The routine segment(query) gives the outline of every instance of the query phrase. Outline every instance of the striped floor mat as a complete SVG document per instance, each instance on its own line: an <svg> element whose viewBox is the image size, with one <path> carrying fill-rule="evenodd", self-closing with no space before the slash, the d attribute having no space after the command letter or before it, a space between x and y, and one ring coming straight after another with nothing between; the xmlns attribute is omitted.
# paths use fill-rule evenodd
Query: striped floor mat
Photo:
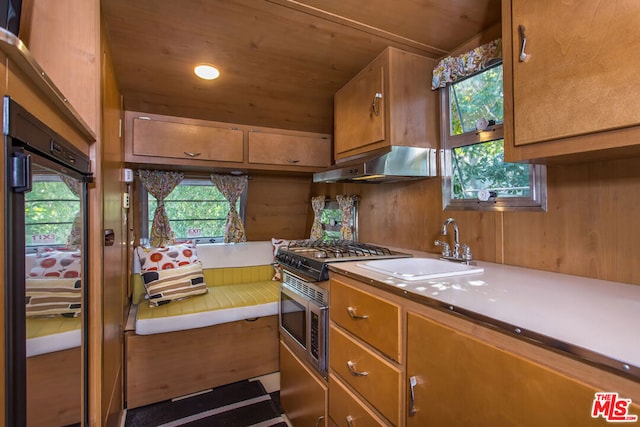
<svg viewBox="0 0 640 427"><path fill-rule="evenodd" d="M175 426L206 427L212 426L221 427L286 427L287 425L280 412L278 405L265 390L260 381L243 381L216 388L193 396L166 401L127 411L125 427L171 427Z"/></svg>

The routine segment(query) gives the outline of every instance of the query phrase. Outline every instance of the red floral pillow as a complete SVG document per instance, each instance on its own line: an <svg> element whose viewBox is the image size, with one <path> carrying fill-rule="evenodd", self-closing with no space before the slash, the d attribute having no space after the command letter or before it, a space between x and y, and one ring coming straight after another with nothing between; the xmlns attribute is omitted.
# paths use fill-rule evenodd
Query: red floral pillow
<svg viewBox="0 0 640 427"><path fill-rule="evenodd" d="M185 243L156 248L137 247L136 251L140 262L142 272L165 270L190 265L197 261L196 245L192 242Z"/></svg>
<svg viewBox="0 0 640 427"><path fill-rule="evenodd" d="M81 276L81 262L82 258L79 251L58 250L50 248L42 248L38 253L31 269L29 273L29 277L34 278L77 278Z"/></svg>

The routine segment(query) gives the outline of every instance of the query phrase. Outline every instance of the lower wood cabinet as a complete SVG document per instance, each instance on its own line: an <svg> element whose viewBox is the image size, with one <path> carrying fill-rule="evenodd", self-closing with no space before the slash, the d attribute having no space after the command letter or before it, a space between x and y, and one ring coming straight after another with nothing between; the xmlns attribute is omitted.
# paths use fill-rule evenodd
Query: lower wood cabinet
<svg viewBox="0 0 640 427"><path fill-rule="evenodd" d="M328 390L327 385L298 358L284 342L280 341L280 399L282 408L288 418L294 426L307 427L322 427L327 425L327 396Z"/></svg>
<svg viewBox="0 0 640 427"><path fill-rule="evenodd" d="M329 378L329 386L331 391L329 397L330 418L333 424L342 427L384 426L389 425L364 404L361 401L344 383L334 375L330 373Z"/></svg>
<svg viewBox="0 0 640 427"><path fill-rule="evenodd" d="M561 426L577 426L608 425L603 418L593 419L590 413L596 389L528 360L493 346L417 314L409 312L407 316L407 379L416 378L412 393L410 384L407 390L408 412L406 427L439 426Z"/></svg>

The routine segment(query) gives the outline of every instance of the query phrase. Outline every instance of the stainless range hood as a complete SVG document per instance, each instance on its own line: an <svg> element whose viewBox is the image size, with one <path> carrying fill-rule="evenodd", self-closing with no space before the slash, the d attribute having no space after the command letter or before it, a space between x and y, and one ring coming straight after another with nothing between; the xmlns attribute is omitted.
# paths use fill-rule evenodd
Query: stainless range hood
<svg viewBox="0 0 640 427"><path fill-rule="evenodd" d="M317 183L344 182L385 183L424 178L436 176L436 149L400 146L392 146L389 152L380 156L354 164L346 166L340 166L313 174L313 181Z"/></svg>

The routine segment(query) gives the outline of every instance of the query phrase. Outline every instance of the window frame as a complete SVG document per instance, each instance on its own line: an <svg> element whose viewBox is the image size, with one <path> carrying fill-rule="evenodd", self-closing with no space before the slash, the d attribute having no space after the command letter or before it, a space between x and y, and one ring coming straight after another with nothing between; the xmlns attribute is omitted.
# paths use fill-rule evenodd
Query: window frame
<svg viewBox="0 0 640 427"><path fill-rule="evenodd" d="M545 165L530 164L529 185L530 192L528 197L498 197L485 201L477 199L453 199L453 172L452 149L504 139L504 124L500 123L490 126L485 130L477 130L456 135L451 135L450 83L440 89L441 133L442 147L440 151L440 163L442 178L442 196L443 210L504 211L528 211L547 212L546 169ZM465 78L466 79L472 77L490 68L486 68ZM498 62L491 67L499 66L503 62Z"/></svg>
<svg viewBox="0 0 640 427"><path fill-rule="evenodd" d="M149 245L149 229L150 225L149 216L149 199L147 191L139 180L137 180L138 191L140 202L139 240L139 245ZM197 244L209 244L224 243L224 235L220 236L206 237L195 237L195 238L176 236L176 241L191 241ZM194 182L202 182L194 185L209 185L215 187L215 184L207 177L192 177L186 177L177 185L188 185ZM248 185L239 199L239 208L238 213L243 223L245 223L245 218L248 189Z"/></svg>

